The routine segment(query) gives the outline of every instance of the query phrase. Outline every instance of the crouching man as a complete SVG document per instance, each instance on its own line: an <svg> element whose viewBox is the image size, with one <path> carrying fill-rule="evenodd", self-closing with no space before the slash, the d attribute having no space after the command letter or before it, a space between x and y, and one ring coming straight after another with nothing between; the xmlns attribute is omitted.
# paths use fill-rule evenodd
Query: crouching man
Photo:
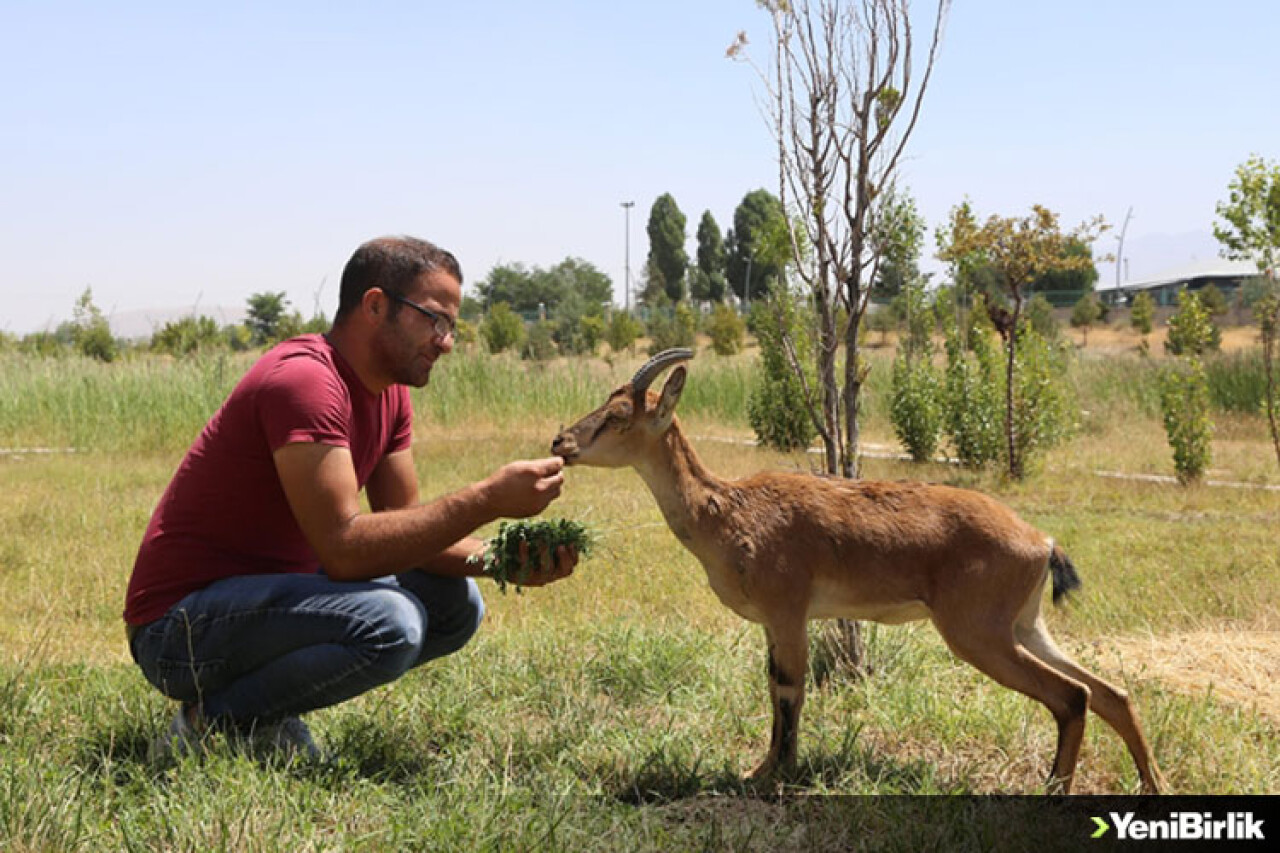
<svg viewBox="0 0 1280 853"><path fill-rule="evenodd" d="M188 752L210 731L226 731L258 748L314 756L319 753L301 715L360 695L431 659L457 651L475 634L485 609L467 559L484 547L471 533L491 520L539 515L559 494L564 480L559 457L511 462L483 480L423 504L411 455L412 415L409 388L426 386L437 358L452 352L463 278L455 257L428 242L406 237L376 239L360 246L344 268L338 310L330 332L286 340L259 358L191 446L149 521L128 586L124 616L132 655L150 684L182 704L165 734L152 745L153 758ZM562 547L526 583L537 586L567 577L577 563L577 553ZM371 511L362 511L362 488Z"/></svg>

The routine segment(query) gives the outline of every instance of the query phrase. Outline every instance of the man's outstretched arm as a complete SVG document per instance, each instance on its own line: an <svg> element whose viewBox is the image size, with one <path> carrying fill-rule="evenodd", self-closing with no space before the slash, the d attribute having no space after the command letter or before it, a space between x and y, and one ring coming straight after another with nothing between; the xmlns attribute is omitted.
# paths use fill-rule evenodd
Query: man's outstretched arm
<svg viewBox="0 0 1280 853"><path fill-rule="evenodd" d="M521 518L539 514L561 493L563 460L556 457L512 462L481 481L429 502L376 512L363 512L360 502L358 484L348 449L316 443L295 443L283 446L273 454L284 491L297 521L331 578L345 580L363 580L424 566L488 522L504 517ZM373 506L396 499L397 491L384 481L370 498ZM402 476L407 458L394 463ZM403 500L408 492L401 487L398 496Z"/></svg>

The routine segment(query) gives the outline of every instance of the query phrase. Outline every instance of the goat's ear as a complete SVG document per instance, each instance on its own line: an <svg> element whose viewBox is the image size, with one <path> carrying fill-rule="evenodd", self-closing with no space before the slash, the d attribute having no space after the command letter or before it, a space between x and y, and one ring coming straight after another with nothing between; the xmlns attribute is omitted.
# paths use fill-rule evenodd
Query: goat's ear
<svg viewBox="0 0 1280 853"><path fill-rule="evenodd" d="M663 388L656 412L655 429L659 432L665 431L670 424L683 389L686 376L686 368L681 365L673 369Z"/></svg>

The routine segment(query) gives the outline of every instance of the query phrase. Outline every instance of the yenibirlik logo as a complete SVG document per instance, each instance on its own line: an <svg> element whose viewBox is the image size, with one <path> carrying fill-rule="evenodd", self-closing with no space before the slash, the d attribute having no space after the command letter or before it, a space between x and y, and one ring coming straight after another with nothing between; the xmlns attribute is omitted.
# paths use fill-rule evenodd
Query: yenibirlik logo
<svg viewBox="0 0 1280 853"><path fill-rule="evenodd" d="M1138 819L1133 812L1121 813L1109 812L1110 823L1098 816L1091 817L1097 827L1091 838L1103 838L1113 827L1118 840L1226 840L1241 841L1264 840L1263 827L1265 821L1255 818L1251 812L1230 812L1223 818L1215 818L1212 812L1173 812L1165 819Z"/></svg>

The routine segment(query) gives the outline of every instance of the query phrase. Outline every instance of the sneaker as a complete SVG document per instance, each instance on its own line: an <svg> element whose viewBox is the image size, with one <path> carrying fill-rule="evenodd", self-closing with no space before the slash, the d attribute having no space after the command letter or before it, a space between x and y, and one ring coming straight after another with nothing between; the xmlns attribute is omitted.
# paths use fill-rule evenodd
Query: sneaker
<svg viewBox="0 0 1280 853"><path fill-rule="evenodd" d="M175 759L191 754L201 748L203 741L208 730L208 725L196 707L184 704L178 710L165 733L153 740L148 746L148 760L154 763Z"/></svg>
<svg viewBox="0 0 1280 853"><path fill-rule="evenodd" d="M321 759L321 753L313 738L307 725L299 717L291 716L270 722L258 721L247 732L246 741L251 751L261 755L281 755L289 759L300 758L313 761Z"/></svg>

